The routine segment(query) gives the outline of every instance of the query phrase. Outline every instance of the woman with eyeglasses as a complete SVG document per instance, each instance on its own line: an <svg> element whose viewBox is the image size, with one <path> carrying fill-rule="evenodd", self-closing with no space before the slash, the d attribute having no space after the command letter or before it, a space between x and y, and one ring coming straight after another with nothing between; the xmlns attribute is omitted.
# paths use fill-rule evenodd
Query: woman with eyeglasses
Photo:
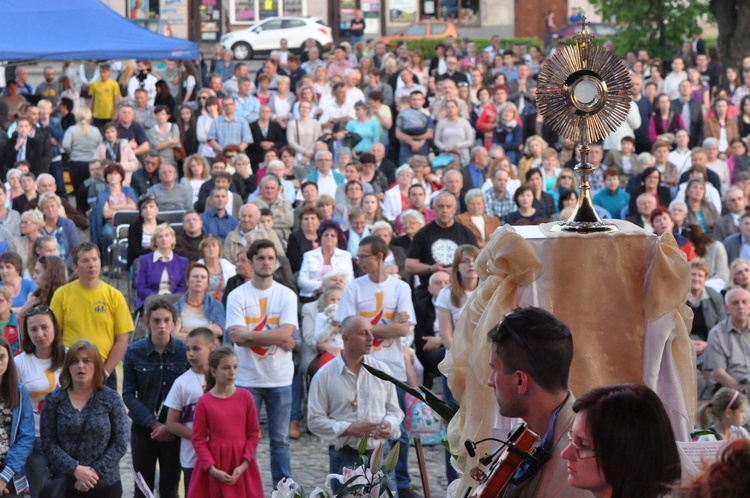
<svg viewBox="0 0 750 498"><path fill-rule="evenodd" d="M159 208L155 198L152 194L145 194L138 200L138 207L139 215L135 222L131 224L128 230L127 261L127 268L130 269L136 259L145 254L151 252L151 240L157 226L161 225L165 222L158 218Z"/></svg>
<svg viewBox="0 0 750 498"><path fill-rule="evenodd" d="M20 383L28 389L34 418L35 438L32 451L26 462L27 478L32 498L38 497L48 472L48 461L42 450L40 434L40 416L46 395L53 391L59 383L59 378L65 357L65 347L62 341L62 334L60 326L51 310L45 305L37 305L29 308L23 324L22 345L23 351L13 358L17 370Z"/></svg>
<svg viewBox="0 0 750 498"><path fill-rule="evenodd" d="M346 251L346 239L338 223L331 221L322 221L319 227L318 234L320 242L320 247L309 251L304 254L302 264L298 276L297 282L299 289L301 302L306 303L316 299L323 291L322 284L324 276L331 271L343 271L350 282L354 278L352 260L352 255Z"/></svg>
<svg viewBox="0 0 750 498"><path fill-rule="evenodd" d="M123 495L120 477L120 460L126 454L128 445L128 421L123 402L118 393L104 385L106 375L101 356L96 346L88 340L79 340L72 344L66 354L59 380L60 387L46 396L40 419L40 432L43 450L54 470L60 475L73 477L65 496L69 498L119 498Z"/></svg>
<svg viewBox="0 0 750 498"><path fill-rule="evenodd" d="M636 497L641 498L656 498L669 495L673 485L678 483L681 474L680 459L671 424L661 400L653 391L642 385L632 383L595 388L576 400L572 406L576 416L568 436L570 442L561 455L567 462L567 481L572 487L589 490L596 498Z"/></svg>

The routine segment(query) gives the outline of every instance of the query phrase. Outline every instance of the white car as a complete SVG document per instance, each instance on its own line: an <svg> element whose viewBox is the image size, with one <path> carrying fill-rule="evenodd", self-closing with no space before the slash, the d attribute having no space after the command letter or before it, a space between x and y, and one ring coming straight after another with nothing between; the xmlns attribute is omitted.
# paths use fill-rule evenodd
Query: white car
<svg viewBox="0 0 750 498"><path fill-rule="evenodd" d="M232 51L235 59L244 60L251 59L257 55L268 55L274 50L280 49L280 40L285 37L289 51L301 53L304 49L306 40L310 38L314 39L321 53L325 50L331 49L333 45L332 30L316 17L301 17L286 16L282 17L270 17L248 28L228 33L221 37L221 46Z"/></svg>

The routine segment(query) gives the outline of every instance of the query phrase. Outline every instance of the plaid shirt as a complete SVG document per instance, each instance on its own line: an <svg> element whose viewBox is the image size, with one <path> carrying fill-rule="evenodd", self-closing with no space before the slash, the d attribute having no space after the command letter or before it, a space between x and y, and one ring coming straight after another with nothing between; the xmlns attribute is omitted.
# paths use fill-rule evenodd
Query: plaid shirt
<svg viewBox="0 0 750 498"><path fill-rule="evenodd" d="M603 163L591 173L589 177L589 181L591 194L593 196L602 191L606 188L603 174L607 167Z"/></svg>
<svg viewBox="0 0 750 498"><path fill-rule="evenodd" d="M504 223L507 216L517 210L517 205L507 190L503 199L498 199L495 195L494 190L492 186L488 186L483 191L485 198L485 214L496 216Z"/></svg>
<svg viewBox="0 0 750 498"><path fill-rule="evenodd" d="M223 147L233 144L238 145L242 143L253 144L252 136L247 121L236 114L234 119L230 121L223 115L213 120L207 136L208 140L215 140Z"/></svg>

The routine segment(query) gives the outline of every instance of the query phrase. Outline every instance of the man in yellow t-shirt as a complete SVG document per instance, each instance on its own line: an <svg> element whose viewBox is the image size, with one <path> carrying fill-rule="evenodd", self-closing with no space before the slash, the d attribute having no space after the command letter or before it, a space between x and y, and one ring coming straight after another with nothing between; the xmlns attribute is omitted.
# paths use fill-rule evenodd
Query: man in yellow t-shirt
<svg viewBox="0 0 750 498"><path fill-rule="evenodd" d="M100 73L100 79L92 83L89 89L89 94L92 100L91 105L94 125L100 128L114 119L116 103L121 98L121 90L119 84L115 81L110 79L110 66L107 64L102 64L99 69Z"/></svg>
<svg viewBox="0 0 750 498"><path fill-rule="evenodd" d="M69 346L79 339L86 339L94 343L101 354L109 387L116 389L115 368L122 359L127 348L129 334L135 329L126 300L120 291L100 280L101 260L98 247L92 243L82 243L73 249L71 256L74 270L78 273L79 279L61 287L55 292L50 306L61 327L64 346Z"/></svg>

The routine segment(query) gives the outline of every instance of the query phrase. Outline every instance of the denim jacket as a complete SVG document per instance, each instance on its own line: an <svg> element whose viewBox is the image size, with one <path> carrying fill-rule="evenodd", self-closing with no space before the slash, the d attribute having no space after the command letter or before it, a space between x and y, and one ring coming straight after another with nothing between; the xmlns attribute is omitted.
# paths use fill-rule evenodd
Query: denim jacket
<svg viewBox="0 0 750 498"><path fill-rule="evenodd" d="M160 354L155 350L149 336L129 345L123 360L123 383L122 398L129 411L129 416L136 425L147 428L158 419L164 401L175 380L188 369L185 343L178 339L171 338L165 350Z"/></svg>
<svg viewBox="0 0 750 498"><path fill-rule="evenodd" d="M205 315L211 323L219 325L224 333L224 337L227 337L225 326L225 308L221 301L217 301L215 298L207 293L205 294L204 305ZM182 314L182 312L185 307L187 296L187 292L175 303L175 307L179 314Z"/></svg>
<svg viewBox="0 0 750 498"><path fill-rule="evenodd" d="M20 398L20 404L12 410L11 422L10 447L5 460L5 466L0 474L0 479L8 483L12 478L17 494L23 494L28 487L25 472L26 461L32 450L35 438L35 427L32 407L28 390L25 386L19 384Z"/></svg>

